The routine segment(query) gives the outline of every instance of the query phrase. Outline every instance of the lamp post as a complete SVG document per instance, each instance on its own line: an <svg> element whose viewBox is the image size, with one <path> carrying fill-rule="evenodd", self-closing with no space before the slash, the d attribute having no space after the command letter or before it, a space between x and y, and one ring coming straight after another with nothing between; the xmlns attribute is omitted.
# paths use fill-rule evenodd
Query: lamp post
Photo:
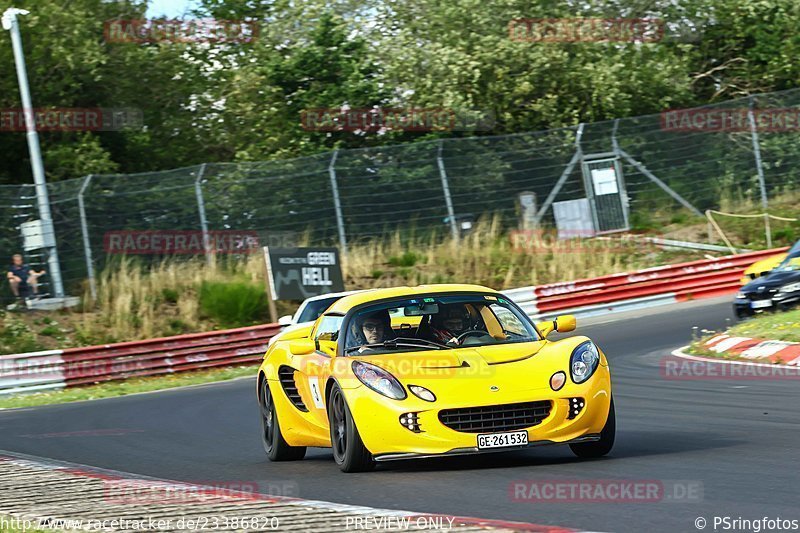
<svg viewBox="0 0 800 533"><path fill-rule="evenodd" d="M34 112L31 99L21 39L16 15L28 15L29 11L16 8L9 8L2 14L2 23L3 29L10 31L26 129L26 134L36 192L37 202L44 240L48 249L48 261L49 271L53 284L54 295L58 298L64 298L63 285L55 240L55 236L39 143L35 122Z"/></svg>

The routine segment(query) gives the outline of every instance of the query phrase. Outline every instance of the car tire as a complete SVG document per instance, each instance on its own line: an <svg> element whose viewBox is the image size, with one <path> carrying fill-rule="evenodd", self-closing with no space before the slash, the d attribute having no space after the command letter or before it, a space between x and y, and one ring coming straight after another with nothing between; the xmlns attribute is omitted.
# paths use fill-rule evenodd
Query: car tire
<svg viewBox="0 0 800 533"><path fill-rule="evenodd" d="M338 384L334 384L329 395L328 410L329 424L331 436L331 445L335 461L342 471L347 473L368 471L373 469L375 465L372 455L363 444L342 391Z"/></svg>
<svg viewBox="0 0 800 533"><path fill-rule="evenodd" d="M616 427L614 402L612 397L609 409L607 420L600 434L600 439L597 441L582 443L570 444L571 451L578 457L583 458L597 458L607 455L613 447L615 440Z"/></svg>
<svg viewBox="0 0 800 533"><path fill-rule="evenodd" d="M280 428L278 417L270 388L266 380L262 380L262 384L259 388L259 397L258 401L260 410L262 444L267 455L271 461L290 461L303 459L306 453L306 447L292 446L287 443L283 437Z"/></svg>

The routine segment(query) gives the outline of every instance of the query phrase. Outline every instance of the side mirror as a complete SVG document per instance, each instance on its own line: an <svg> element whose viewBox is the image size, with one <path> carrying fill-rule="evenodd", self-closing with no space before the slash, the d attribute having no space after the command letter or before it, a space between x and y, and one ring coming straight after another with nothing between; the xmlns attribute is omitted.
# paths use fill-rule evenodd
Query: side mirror
<svg viewBox="0 0 800 533"><path fill-rule="evenodd" d="M576 329L576 317L573 315L564 315L556 317L554 321L556 331L562 333L571 332Z"/></svg>
<svg viewBox="0 0 800 533"><path fill-rule="evenodd" d="M287 315L280 317L278 321L278 324L282 326L288 326L292 324L292 319L293 319L292 315Z"/></svg>
<svg viewBox="0 0 800 533"><path fill-rule="evenodd" d="M294 355L305 355L313 353L316 349L316 344L312 339L306 338L289 341L289 348L290 352Z"/></svg>
<svg viewBox="0 0 800 533"><path fill-rule="evenodd" d="M540 333L545 338L554 331L561 333L570 332L576 330L576 319L574 315L563 315L557 317L551 321L545 321L537 323L536 326Z"/></svg>

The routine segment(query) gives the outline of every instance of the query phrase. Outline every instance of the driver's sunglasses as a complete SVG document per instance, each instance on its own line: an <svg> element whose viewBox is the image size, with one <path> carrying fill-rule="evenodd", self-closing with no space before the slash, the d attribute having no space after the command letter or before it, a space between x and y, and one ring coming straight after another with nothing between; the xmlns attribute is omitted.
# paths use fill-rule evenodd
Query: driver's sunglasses
<svg viewBox="0 0 800 533"><path fill-rule="evenodd" d="M378 324L370 323L366 323L362 325L362 327L365 331L374 332L383 329L383 325L379 323Z"/></svg>

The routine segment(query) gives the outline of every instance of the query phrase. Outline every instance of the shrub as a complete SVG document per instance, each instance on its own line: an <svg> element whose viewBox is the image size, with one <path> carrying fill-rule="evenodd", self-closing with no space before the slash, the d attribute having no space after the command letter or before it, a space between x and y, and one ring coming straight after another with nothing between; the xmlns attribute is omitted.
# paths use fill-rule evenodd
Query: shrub
<svg viewBox="0 0 800 533"><path fill-rule="evenodd" d="M200 288L200 309L203 314L213 319L222 325L229 327L244 326L265 321L268 311L268 305L264 285L243 281L222 282L212 281L204 281Z"/></svg>

